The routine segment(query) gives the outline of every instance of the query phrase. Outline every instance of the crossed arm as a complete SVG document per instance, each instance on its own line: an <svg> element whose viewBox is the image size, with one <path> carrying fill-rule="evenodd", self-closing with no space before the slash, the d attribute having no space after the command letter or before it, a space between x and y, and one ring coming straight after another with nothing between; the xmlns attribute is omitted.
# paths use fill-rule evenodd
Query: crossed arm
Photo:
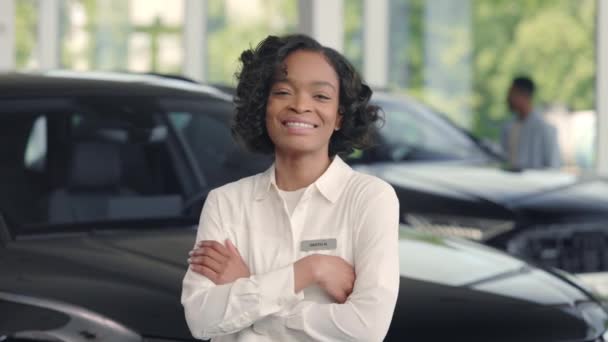
<svg viewBox="0 0 608 342"><path fill-rule="evenodd" d="M391 188L370 201L371 205L362 215L361 227L355 240L354 267L339 257L320 255L311 255L266 274L251 275L247 266L234 245L223 235L218 221L214 214L216 199L210 195L201 216L201 226L195 247L190 254L190 267L185 277L182 298L187 320L194 337L207 338L236 332L270 316L274 317L285 308L291 308L288 314L278 317L287 329L300 330L314 340L381 341L389 326L397 295L399 278L397 237L398 215L398 205L394 192ZM301 290L316 283L336 300L335 304L321 304L305 300Z"/></svg>
<svg viewBox="0 0 608 342"><path fill-rule="evenodd" d="M340 257L317 254L312 254L301 259L294 263L294 293L298 293L305 288L317 284L339 303L344 303L352 291L355 279L354 268ZM193 271L207 277L216 285L229 284L241 278L247 278L251 276L249 269L236 247L230 240L226 239L224 245L216 241L204 240L200 241L193 250L189 252L189 257L188 261Z"/></svg>

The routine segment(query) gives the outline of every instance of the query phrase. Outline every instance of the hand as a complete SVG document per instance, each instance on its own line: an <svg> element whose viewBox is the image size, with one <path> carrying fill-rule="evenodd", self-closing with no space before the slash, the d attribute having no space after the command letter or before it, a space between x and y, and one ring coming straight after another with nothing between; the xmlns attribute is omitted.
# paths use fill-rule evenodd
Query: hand
<svg viewBox="0 0 608 342"><path fill-rule="evenodd" d="M312 283L316 283L328 293L337 302L341 304L345 302L348 297L352 292L354 286L355 276L354 268L343 259L339 257L319 254L312 254L297 261L294 266L295 278L295 291L298 292Z"/></svg>
<svg viewBox="0 0 608 342"><path fill-rule="evenodd" d="M340 257L335 256L319 255L320 259L317 265L315 277L319 286L323 289L340 304L344 303L352 292L356 276L353 267L343 259Z"/></svg>
<svg viewBox="0 0 608 342"><path fill-rule="evenodd" d="M190 251L188 261L192 270L208 278L216 285L221 285L233 282L240 278L245 278L250 276L250 271L237 249L231 241L227 239L224 245L216 241L211 241L207 240L199 242L194 250Z"/></svg>

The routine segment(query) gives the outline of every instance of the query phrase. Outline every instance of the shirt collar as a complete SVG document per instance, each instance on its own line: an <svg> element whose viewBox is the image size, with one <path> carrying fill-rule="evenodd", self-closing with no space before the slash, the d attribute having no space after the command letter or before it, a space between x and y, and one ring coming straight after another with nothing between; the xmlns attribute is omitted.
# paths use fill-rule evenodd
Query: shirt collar
<svg viewBox="0 0 608 342"><path fill-rule="evenodd" d="M316 189L328 200L333 203L337 200L343 189L350 175L353 171L340 157L336 155L328 168L313 184ZM256 192L255 196L256 200L263 200L273 186L276 187L275 165L273 162L273 165L263 173L256 187Z"/></svg>
<svg viewBox="0 0 608 342"><path fill-rule="evenodd" d="M537 110L535 109L534 109L522 120L517 119L519 118L515 118L515 121L518 123L522 124L522 125L529 122L537 120L539 118L541 118L541 116Z"/></svg>

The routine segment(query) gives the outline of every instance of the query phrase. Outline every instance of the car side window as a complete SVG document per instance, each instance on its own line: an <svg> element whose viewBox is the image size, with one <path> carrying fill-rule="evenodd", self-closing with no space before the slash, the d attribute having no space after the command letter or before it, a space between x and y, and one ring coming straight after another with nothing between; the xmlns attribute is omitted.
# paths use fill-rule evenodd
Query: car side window
<svg viewBox="0 0 608 342"><path fill-rule="evenodd" d="M45 116L38 116L35 120L30 131L27 143L24 157L24 161L26 169L39 172L45 171L47 151L47 122Z"/></svg>
<svg viewBox="0 0 608 342"><path fill-rule="evenodd" d="M44 100L30 101L35 108L28 110L25 100L16 105L8 104L3 108L19 107L20 114L3 115L0 101L0 201L0 210L5 217L22 232L43 230L50 225L69 225L85 223L133 220L152 220L174 218L181 218L185 193L183 183L177 176L175 150L169 147L167 126L162 121L162 114L155 105L154 99L142 98L109 98L98 96L70 98L46 110Z"/></svg>
<svg viewBox="0 0 608 342"><path fill-rule="evenodd" d="M41 115L39 111L13 111L12 108L18 108L9 103L3 107L4 103L0 100L0 212L8 223L20 223L24 221L39 221L44 219L43 199L47 190L45 169L46 155L46 133L45 116Z"/></svg>

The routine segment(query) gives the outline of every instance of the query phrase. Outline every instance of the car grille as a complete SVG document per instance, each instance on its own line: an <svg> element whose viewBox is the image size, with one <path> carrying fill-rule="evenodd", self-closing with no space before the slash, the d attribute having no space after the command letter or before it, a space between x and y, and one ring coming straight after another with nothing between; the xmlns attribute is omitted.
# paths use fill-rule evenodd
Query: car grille
<svg viewBox="0 0 608 342"><path fill-rule="evenodd" d="M575 226L553 226L537 228L522 233L508 243L507 248L509 252L545 266L559 268L572 273L578 273L608 271L608 230L587 225L579 225Z"/></svg>

